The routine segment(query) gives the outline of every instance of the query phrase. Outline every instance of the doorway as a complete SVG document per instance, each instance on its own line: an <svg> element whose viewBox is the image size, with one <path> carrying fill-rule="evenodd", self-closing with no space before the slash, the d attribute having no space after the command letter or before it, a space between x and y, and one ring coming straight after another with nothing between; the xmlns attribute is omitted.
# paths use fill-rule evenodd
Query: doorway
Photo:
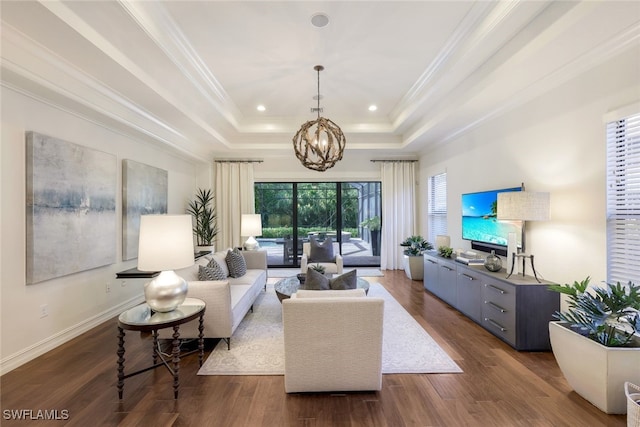
<svg viewBox="0 0 640 427"><path fill-rule="evenodd" d="M345 266L363 266L372 267L380 265L379 242L379 231L371 229L371 218L380 223L381 201L380 182L308 182L302 183L290 182L268 183L257 182L255 186L255 210L262 216L263 234L258 239L262 248L267 250L269 267L299 267L303 243L309 241L310 236L315 236L321 240L329 238L339 243Z"/></svg>

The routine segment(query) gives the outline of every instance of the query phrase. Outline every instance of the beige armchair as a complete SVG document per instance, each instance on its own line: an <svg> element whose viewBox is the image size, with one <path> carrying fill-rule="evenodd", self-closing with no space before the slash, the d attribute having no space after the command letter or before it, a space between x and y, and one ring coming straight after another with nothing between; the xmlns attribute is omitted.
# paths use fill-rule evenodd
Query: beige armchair
<svg viewBox="0 0 640 427"><path fill-rule="evenodd" d="M363 289L322 291L301 290L282 302L282 309L284 332L285 364L285 389L286 393L301 392L318 392L364 390L380 390L382 386L382 348L384 299L378 298L366 297Z"/></svg>
<svg viewBox="0 0 640 427"><path fill-rule="evenodd" d="M301 272L306 273L308 266L311 265L319 264L325 267L325 273L343 274L343 259L340 254L339 243L335 242L333 244L333 250L335 257L335 262L323 262L317 263L312 260L310 262L309 260L311 249L310 243L306 241L303 245L303 253L301 259Z"/></svg>

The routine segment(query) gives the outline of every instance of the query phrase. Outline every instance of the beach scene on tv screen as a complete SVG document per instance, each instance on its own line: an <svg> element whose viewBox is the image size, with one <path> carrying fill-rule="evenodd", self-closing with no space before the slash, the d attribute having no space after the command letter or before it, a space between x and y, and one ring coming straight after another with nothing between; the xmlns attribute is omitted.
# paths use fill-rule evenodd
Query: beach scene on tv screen
<svg viewBox="0 0 640 427"><path fill-rule="evenodd" d="M466 194L462 195L462 234L463 239L495 244L506 246L508 243L508 236L510 232L516 233L518 244L521 244L521 237L522 221L511 221L497 220L497 195L499 192L514 191L520 191L520 187L508 189Z"/></svg>

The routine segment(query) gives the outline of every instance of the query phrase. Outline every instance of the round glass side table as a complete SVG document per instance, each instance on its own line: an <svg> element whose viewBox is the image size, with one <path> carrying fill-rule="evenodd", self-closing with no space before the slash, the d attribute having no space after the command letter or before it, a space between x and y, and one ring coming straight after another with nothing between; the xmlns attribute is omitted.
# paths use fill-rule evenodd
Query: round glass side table
<svg viewBox="0 0 640 427"><path fill-rule="evenodd" d="M203 300L192 298L186 298L184 302L174 310L170 312L155 312L145 303L132 308L119 315L118 322L118 348L117 352L118 380L117 384L119 399L123 397L124 380L128 378L164 365L174 377L173 387L174 391L174 399L178 399L179 381L179 366L181 357L199 351L199 363L202 367L204 352L204 326L203 321L206 305ZM125 330L148 332L153 332L153 365L128 374L124 373L125 335ZM198 350L182 354L180 352L179 326L199 317L199 335ZM171 358L165 358L158 349L158 329L173 328L173 334Z"/></svg>

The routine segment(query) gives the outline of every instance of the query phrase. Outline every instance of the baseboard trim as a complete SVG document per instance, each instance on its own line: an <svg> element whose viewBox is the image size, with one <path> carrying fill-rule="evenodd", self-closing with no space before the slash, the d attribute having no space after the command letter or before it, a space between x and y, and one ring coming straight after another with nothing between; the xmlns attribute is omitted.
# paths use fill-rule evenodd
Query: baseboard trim
<svg viewBox="0 0 640 427"><path fill-rule="evenodd" d="M138 295L84 321L70 327L4 358L0 362L0 375L3 375L69 341L118 315L122 312L144 301L143 295Z"/></svg>

